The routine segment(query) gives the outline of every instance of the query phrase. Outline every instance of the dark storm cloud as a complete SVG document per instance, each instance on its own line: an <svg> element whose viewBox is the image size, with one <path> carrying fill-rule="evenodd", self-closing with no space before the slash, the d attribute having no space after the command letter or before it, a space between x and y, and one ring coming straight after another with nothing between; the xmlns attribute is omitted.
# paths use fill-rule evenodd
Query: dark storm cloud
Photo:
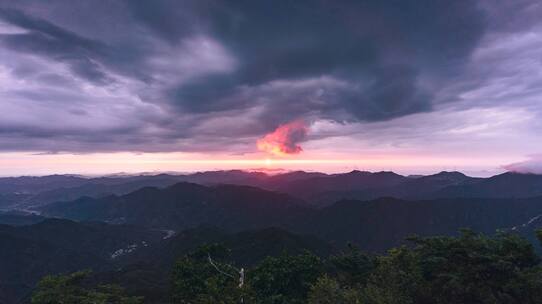
<svg viewBox="0 0 542 304"><path fill-rule="evenodd" d="M192 35L196 31L203 16L198 16L201 11L197 11L197 6L207 1L205 0L198 4L198 1L188 1L162 0L157 2L151 1L131 1L127 0L126 4L136 19L147 26L157 35L172 43L177 43L184 37Z"/></svg>
<svg viewBox="0 0 542 304"><path fill-rule="evenodd" d="M1 43L7 47L18 51L35 53L50 57L55 60L67 62L75 73L91 81L98 82L105 82L110 80L100 69L97 63L93 61L93 58L103 57L106 47L102 43L81 37L74 33L59 27L44 20L31 17L19 11L11 9L0 9L0 18L14 25L23 28L29 32L17 34L12 34L0 36Z"/></svg>
<svg viewBox="0 0 542 304"><path fill-rule="evenodd" d="M385 121L416 113L434 111L440 103L452 101L461 92L447 87L460 78L473 52L495 23L487 14L497 15L498 9L487 9L488 4L468 0L446 1L433 0L415 1L207 1L121 1L117 2L53 1L46 4L40 1L0 2L0 67L5 66L9 90L0 91L1 99L8 101L15 118L3 119L3 134L17 134L35 139L43 131L46 138L58 138L55 149L79 150L113 150L162 151L210 149L226 149L230 141L236 150L242 143L253 149L255 139L286 123L300 119L310 122L321 119L344 123ZM66 127L48 126L43 117L50 117L46 104L56 107L55 119L65 122ZM50 149L50 141L28 143L21 140L20 147ZM10 138L8 147L16 146L16 139ZM59 68L58 63L68 68L67 72ZM13 27L2 31L3 24Z"/></svg>
<svg viewBox="0 0 542 304"><path fill-rule="evenodd" d="M353 114L352 119L373 121L392 118L431 109L434 91L419 85L421 75L444 81L458 73L485 30L484 15L473 1L285 1L278 2L264 1L237 1L227 5L220 3L201 5L206 12L196 12L208 17L205 29L231 50L241 60L240 67L235 72L225 76L213 77L178 86L173 96L184 110L199 112L250 106L250 101L237 98L238 105L232 104L229 96L240 86L255 86L274 80L294 80L329 75L350 83L352 88L338 93L337 100L329 100L330 103ZM151 27L165 29L168 25L182 28L181 24L158 22L143 19ZM326 106L312 110L326 110Z"/></svg>

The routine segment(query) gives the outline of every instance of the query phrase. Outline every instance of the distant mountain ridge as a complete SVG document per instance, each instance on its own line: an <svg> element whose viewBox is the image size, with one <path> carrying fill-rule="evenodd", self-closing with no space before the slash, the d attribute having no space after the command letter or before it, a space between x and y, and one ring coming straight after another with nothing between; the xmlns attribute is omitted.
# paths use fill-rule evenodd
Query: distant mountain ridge
<svg viewBox="0 0 542 304"><path fill-rule="evenodd" d="M505 198L525 198L529 197L540 196L542 191L542 175L510 172L509 172L483 179L478 179L476 183L464 183L455 185L451 185L438 191L436 194L442 197L464 197Z"/></svg>
<svg viewBox="0 0 542 304"><path fill-rule="evenodd" d="M343 199L371 200L381 197L393 197L405 199L429 199L462 197L469 198L524 198L542 195L542 175L514 173L509 172L487 178L470 177L458 172L442 172L432 175L408 177L391 172L382 172L352 171L347 173L331 174L312 172L296 171L271 175L261 172L230 170L228 171L212 171L181 175L160 174L156 175L122 176L91 178L58 175L37 177L0 178L0 209L25 209L39 207L53 202L74 200L84 196L95 198L102 198L113 194L122 195L149 186L161 188L170 186L179 182L187 182L208 185L231 184L253 186L267 190L286 193L304 200L312 206L324 207Z"/></svg>
<svg viewBox="0 0 542 304"><path fill-rule="evenodd" d="M522 224L542 213L542 196L530 198L508 198L504 199L486 198L402 199L387 197L370 200L344 200L320 209L308 206L305 202L288 195L248 186L228 185L209 186L187 183L179 183L164 189L144 188L123 196L112 196L100 199L84 198L70 202L61 202L42 207L43 215L82 220L95 220L113 223L125 223L158 229L171 229L177 231L205 225L215 226L228 231L278 227L305 234L312 234L339 245L352 242L367 250L382 250L398 244L406 237L412 234L430 235L435 234L454 234L461 228L471 228L481 232L492 233L499 229L508 229ZM451 176L455 182L465 177L455 174L442 174L421 182L431 185Z"/></svg>
<svg viewBox="0 0 542 304"><path fill-rule="evenodd" d="M163 189L146 187L122 196L114 195L99 199L84 197L71 202L61 202L48 205L40 209L44 215L79 220L95 220L113 223L126 223L155 228L180 230L205 225L212 225L221 227L232 231L274 226L283 227L289 227L298 217L310 215L311 211L302 200L294 198L286 194L279 193L248 186L228 185L220 185L210 187L191 183L181 182Z"/></svg>

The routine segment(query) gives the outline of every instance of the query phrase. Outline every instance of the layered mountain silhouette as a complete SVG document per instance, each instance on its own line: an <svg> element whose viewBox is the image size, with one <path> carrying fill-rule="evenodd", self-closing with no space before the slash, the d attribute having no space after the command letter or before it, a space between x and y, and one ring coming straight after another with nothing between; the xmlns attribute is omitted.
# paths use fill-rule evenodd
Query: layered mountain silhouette
<svg viewBox="0 0 542 304"><path fill-rule="evenodd" d="M382 197L392 197L405 199L470 198L524 198L542 195L542 175L524 174L509 172L487 178L476 178L467 176L459 172L443 172L426 176L404 176L391 172L375 172L355 171L339 174L329 174L298 171L272 175L260 172L249 172L238 170L205 172L183 175L173 175L169 174L88 178L58 175L38 177L0 178L0 209L34 209L57 201L72 201L84 196L95 198L101 198L113 195L123 195L144 187L164 188L180 182L187 182L210 186L224 184L244 185L257 187L262 189L285 193L304 200L309 206L324 207L344 199L370 200Z"/></svg>
<svg viewBox="0 0 542 304"><path fill-rule="evenodd" d="M297 219L311 214L312 209L305 207L303 202L286 194L279 193L248 186L224 185L208 187L196 184L183 182L163 189L147 187L125 195L119 196L114 195L99 199L84 197L74 201L54 203L46 206L41 209L44 215L79 220L87 220L102 221L112 223L126 223L153 228L180 230L205 225L211 225L234 231L239 230L274 226L283 227L289 227L295 224Z"/></svg>
<svg viewBox="0 0 542 304"><path fill-rule="evenodd" d="M39 177L0 178L0 302L13 303L28 296L38 279L47 274L68 272L89 268L94 269L93 280L120 284L132 291L140 290L157 301L166 293L168 272L175 259L203 244L220 242L232 250L233 261L239 265L251 265L266 256L289 252L295 253L307 249L322 255L326 255L351 243L364 250L380 252L401 244L407 236L453 235L463 227L490 234L499 231L518 233L534 241L534 230L542 226L542 175L506 173L487 178L473 178L458 172L443 172L426 176L404 176L391 172L372 172L357 171L341 174L329 174L299 171L273 175L233 170L179 175L167 174L92 178L58 175Z"/></svg>
<svg viewBox="0 0 542 304"><path fill-rule="evenodd" d="M43 215L79 220L129 224L158 229L168 229L178 231L204 225L215 226L228 231L273 227L280 227L296 232L315 235L340 246L352 241L365 250L378 251L397 245L409 235L453 234L461 228L471 228L479 232L493 233L500 229L506 230L526 222L531 218L542 213L542 196L529 198L466 198L462 197L439 199L401 199L386 197L370 200L343 200L324 208L312 207L305 202L289 195L248 186L229 185L205 186L189 183L180 183L163 189L153 188L144 188L123 196L112 196L100 199L84 198L69 202L61 202L48 205L42 208ZM443 183L441 179L449 174L420 178L419 185L428 185L424 189ZM466 178L455 174L450 174L454 182ZM449 184L448 178L443 182Z"/></svg>

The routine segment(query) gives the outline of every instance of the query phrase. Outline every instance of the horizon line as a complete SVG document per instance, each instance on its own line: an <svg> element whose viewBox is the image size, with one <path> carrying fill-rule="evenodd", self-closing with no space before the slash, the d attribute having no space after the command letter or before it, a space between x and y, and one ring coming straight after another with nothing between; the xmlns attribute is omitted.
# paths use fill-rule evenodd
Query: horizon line
<svg viewBox="0 0 542 304"><path fill-rule="evenodd" d="M264 168L252 168L240 169L206 170L182 171L144 171L129 173L131 172L115 172L100 174L76 173L63 173L41 174L4 175L0 175L0 178L44 177L59 176L69 176L92 179L93 178L119 178L126 177L149 176L149 177L161 175L182 176L188 176L200 173L233 172L238 171L248 173L261 173L270 176L283 175L297 172L310 173L317 173L329 176L347 174L357 172L361 172L374 174L381 173L390 173L409 178L423 177L441 174L444 173L459 173L472 178L489 178L508 173L530 175L542 175L542 174L534 172L525 172L509 170L503 170L503 172L488 176L483 177L470 175L458 170L445 170L435 171L429 174L401 174L391 170L363 170L355 169L348 171L343 171L334 173L330 173L314 170L291 170L280 168L272 168L268 169Z"/></svg>

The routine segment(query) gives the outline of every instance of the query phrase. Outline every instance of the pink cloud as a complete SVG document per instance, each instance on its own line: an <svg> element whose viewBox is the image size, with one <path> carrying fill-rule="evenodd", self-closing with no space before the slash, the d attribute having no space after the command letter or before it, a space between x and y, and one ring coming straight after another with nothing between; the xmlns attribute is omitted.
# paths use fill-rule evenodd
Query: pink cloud
<svg viewBox="0 0 542 304"><path fill-rule="evenodd" d="M303 148L298 144L305 140L309 129L305 122L301 120L297 120L286 124L281 125L272 132L259 139L257 142L257 146L260 151L263 151L274 155L281 156L292 154L297 154L301 152Z"/></svg>

